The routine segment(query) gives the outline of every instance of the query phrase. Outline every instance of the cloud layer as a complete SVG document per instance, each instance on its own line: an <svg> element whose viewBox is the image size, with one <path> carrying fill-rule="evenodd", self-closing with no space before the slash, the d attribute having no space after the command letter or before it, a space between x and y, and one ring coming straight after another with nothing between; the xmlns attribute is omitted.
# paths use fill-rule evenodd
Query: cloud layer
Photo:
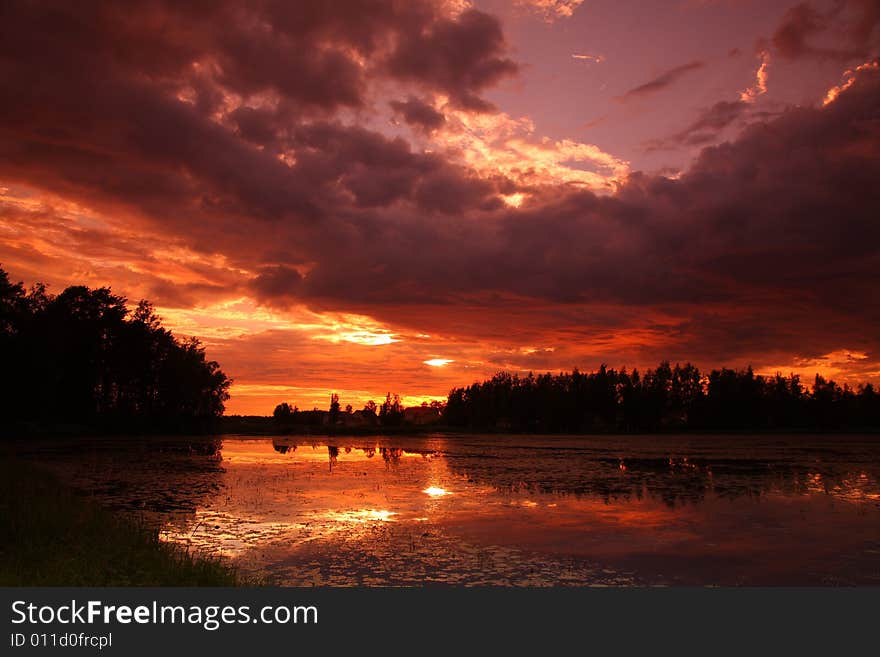
<svg viewBox="0 0 880 657"><path fill-rule="evenodd" d="M313 2L214 3L196 8L178 3L45 5L5 2L0 20L0 259L15 278L108 282L133 296L152 297L181 331L202 334L231 375L262 404L285 389L319 390L345 376L347 389L372 396L387 383L414 397L442 396L448 387L502 367L529 369L651 363L663 357L694 360L705 366L826 367L858 379L880 378L880 306L876 302L880 265L880 73L874 65L854 69L832 100L757 116L747 99L719 101L678 136L677 142L698 145L747 115L752 123L732 141L705 148L682 175L672 178L630 170L626 162L589 143L537 137L528 120L509 117L488 97L493 87L519 73L498 18L458 3L346 2L344 8ZM772 41L783 55L800 57L814 39L818 18L794 8ZM705 64L695 60L629 90L627 98L657 93ZM579 3L538 4L562 18Z"/></svg>

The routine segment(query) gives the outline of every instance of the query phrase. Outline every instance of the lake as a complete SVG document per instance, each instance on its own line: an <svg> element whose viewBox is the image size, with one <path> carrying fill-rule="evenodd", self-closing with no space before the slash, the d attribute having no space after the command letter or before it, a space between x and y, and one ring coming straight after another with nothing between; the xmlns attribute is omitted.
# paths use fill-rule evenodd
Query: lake
<svg viewBox="0 0 880 657"><path fill-rule="evenodd" d="M408 437L328 437L106 438L35 443L26 450L69 484L110 507L133 513L159 528L161 538L231 560L242 572L275 584L303 586L408 586L430 584L523 586L732 585L880 585L880 436L683 435L558 437L425 435Z"/></svg>

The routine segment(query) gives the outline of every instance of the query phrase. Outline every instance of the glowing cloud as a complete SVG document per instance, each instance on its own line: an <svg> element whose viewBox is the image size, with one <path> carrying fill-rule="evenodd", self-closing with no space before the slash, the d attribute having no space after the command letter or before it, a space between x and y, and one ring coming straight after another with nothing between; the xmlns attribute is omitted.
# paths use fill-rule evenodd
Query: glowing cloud
<svg viewBox="0 0 880 657"><path fill-rule="evenodd" d="M740 101L747 103L754 103L757 97L767 92L768 70L770 59L769 51L762 51L759 55L761 62L755 74L755 83L750 87L744 90L740 94Z"/></svg>
<svg viewBox="0 0 880 657"><path fill-rule="evenodd" d="M822 103L823 107L833 103L840 95L854 84L856 77L856 73L867 70L872 70L880 69L880 61L864 62L853 69L846 70L843 75L844 81L840 84L829 89L824 98Z"/></svg>
<svg viewBox="0 0 880 657"><path fill-rule="evenodd" d="M844 381L850 378L857 382L866 377L871 378L878 374L868 354L857 350L840 349L815 358L797 358L787 364L766 366L759 368L759 373L771 376L778 372L786 374L791 373L804 377L803 384L810 385L810 378L817 374L827 378L834 377ZM853 378L847 375L854 370L858 372Z"/></svg>
<svg viewBox="0 0 880 657"><path fill-rule="evenodd" d="M390 334L384 333L375 333L368 331L345 331L329 336L317 336L321 339L326 339L332 341L342 341L371 346L388 345L399 341Z"/></svg>
<svg viewBox="0 0 880 657"><path fill-rule="evenodd" d="M514 118L503 112L492 114L475 114L456 110L447 106L445 98L437 98L434 106L446 116L445 128L433 135L430 146L444 150L449 158L458 160L484 177L490 178L501 175L524 187L563 185L587 188L597 192L610 192L629 175L629 163L603 150L597 146L568 139L555 140L536 136L536 127L529 117ZM504 199L507 204L517 207L523 202L523 198L510 193Z"/></svg>
<svg viewBox="0 0 880 657"><path fill-rule="evenodd" d="M337 344L346 343L370 346L386 345L402 341L397 335L369 317L348 313L318 313L301 306L290 307L282 312L260 305L254 300L247 297L237 297L212 304L193 308L159 308L160 315L179 331L185 334L196 334L204 338L237 338L273 330L302 332L312 339L326 341Z"/></svg>
<svg viewBox="0 0 880 657"><path fill-rule="evenodd" d="M508 206L517 208L521 206L525 198L525 194L518 192L513 194L507 195L501 195L501 197Z"/></svg>
<svg viewBox="0 0 880 657"><path fill-rule="evenodd" d="M423 361L425 365L426 364L432 367L442 367L450 363L455 362L451 359L439 358L432 359Z"/></svg>
<svg viewBox="0 0 880 657"><path fill-rule="evenodd" d="M582 4L584 0L517 0L517 4L523 6L527 6L537 13L542 14L545 21L549 22L553 22L558 19L568 18L572 16L577 8Z"/></svg>
<svg viewBox="0 0 880 657"><path fill-rule="evenodd" d="M572 58L579 60L590 61L596 63L601 63L605 61L605 57L602 55L580 54L571 54Z"/></svg>
<svg viewBox="0 0 880 657"><path fill-rule="evenodd" d="M394 334L369 317L344 313L334 313L330 314L314 314L314 316L326 325L326 332L313 336L317 339L336 343L345 342L370 346L378 346L392 344L401 340Z"/></svg>

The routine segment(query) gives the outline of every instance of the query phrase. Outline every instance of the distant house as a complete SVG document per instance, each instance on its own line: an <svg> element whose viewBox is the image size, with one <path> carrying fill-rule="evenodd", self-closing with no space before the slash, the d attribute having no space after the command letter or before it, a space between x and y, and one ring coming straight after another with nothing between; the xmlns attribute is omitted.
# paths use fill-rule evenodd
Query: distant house
<svg viewBox="0 0 880 657"><path fill-rule="evenodd" d="M425 425L437 423L442 419L441 412L439 408L424 405L404 409L403 414L403 421L405 424L418 425Z"/></svg>

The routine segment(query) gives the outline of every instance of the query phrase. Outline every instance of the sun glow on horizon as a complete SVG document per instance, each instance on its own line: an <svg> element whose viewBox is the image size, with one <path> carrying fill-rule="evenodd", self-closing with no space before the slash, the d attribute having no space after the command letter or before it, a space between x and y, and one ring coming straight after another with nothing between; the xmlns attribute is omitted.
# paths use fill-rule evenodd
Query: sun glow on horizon
<svg viewBox="0 0 880 657"><path fill-rule="evenodd" d="M378 346L390 344L401 341L388 333L377 333L369 331L351 331L349 332L342 332L338 334L330 336L316 336L320 339L325 339L331 341L342 341L370 346Z"/></svg>

